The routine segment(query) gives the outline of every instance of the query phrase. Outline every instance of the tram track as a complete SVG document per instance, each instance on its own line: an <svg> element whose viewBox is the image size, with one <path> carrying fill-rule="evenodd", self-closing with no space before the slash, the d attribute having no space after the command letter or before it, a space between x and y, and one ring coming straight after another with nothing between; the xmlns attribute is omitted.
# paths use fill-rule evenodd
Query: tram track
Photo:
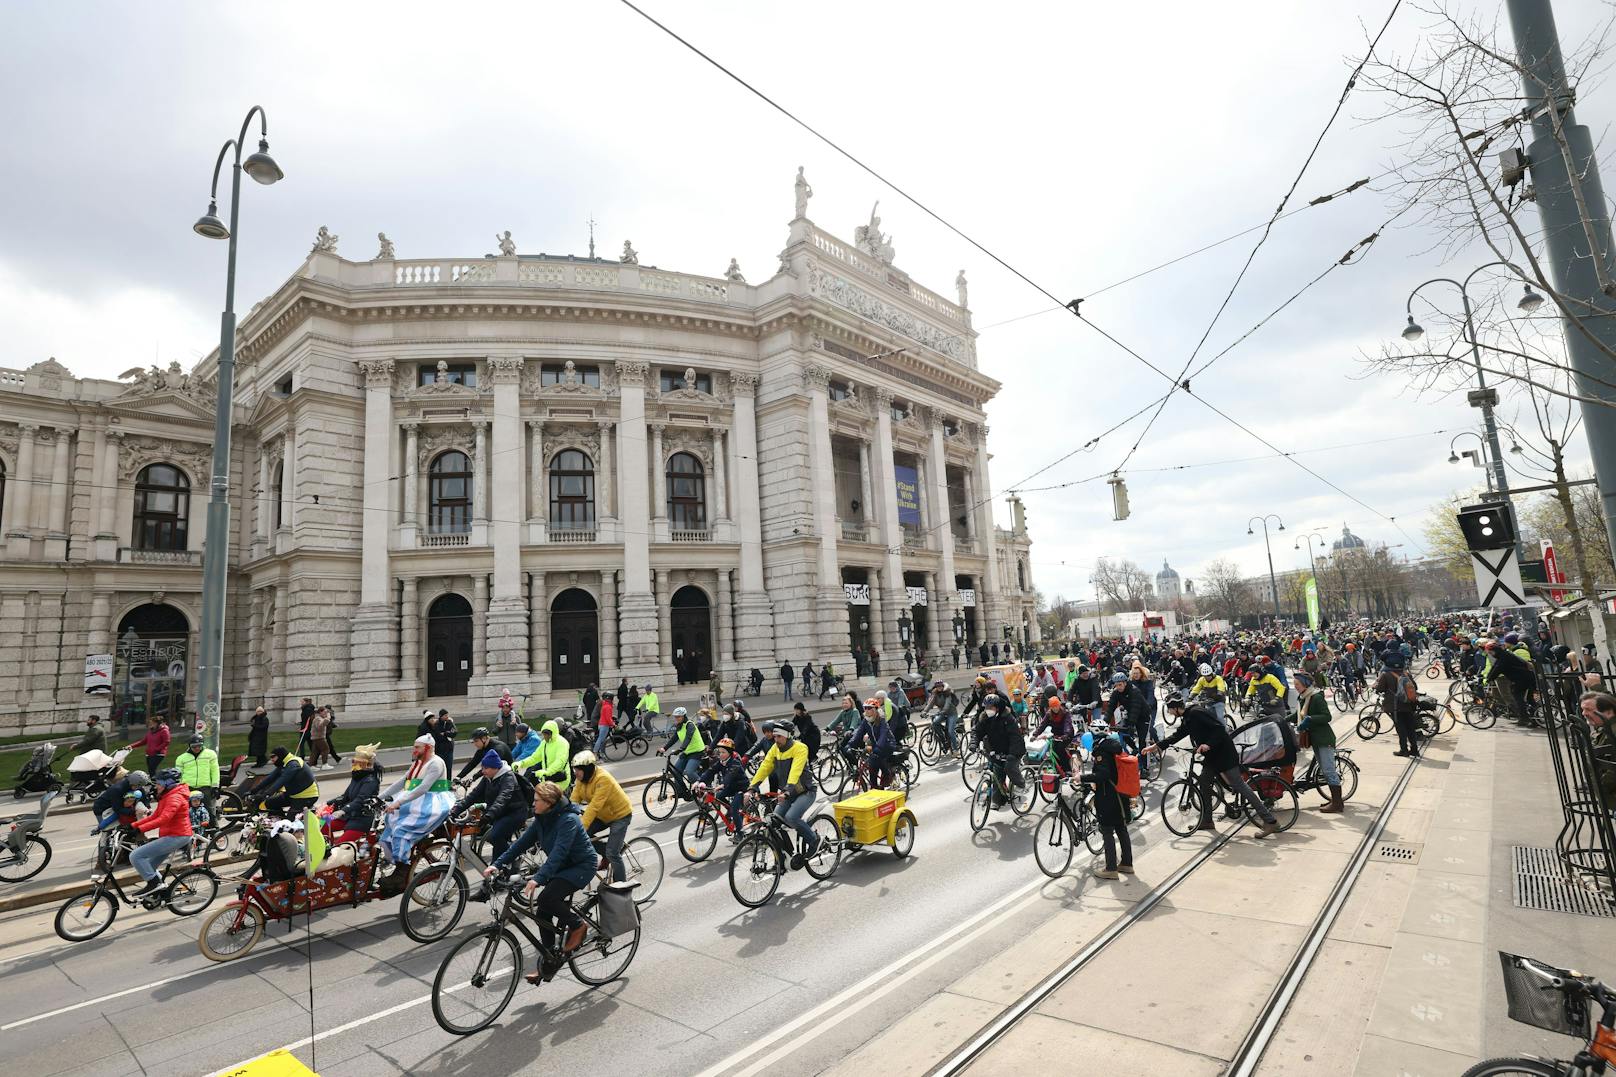
<svg viewBox="0 0 1616 1077"><path fill-rule="evenodd" d="M1052 995L1115 944L1232 841L1249 823L1243 823L1226 831L1194 855L1057 968L1043 978L963 1044L925 1072L928 1077L949 1077L966 1072ZM1255 1073L1265 1051L1390 820L1423 758L1410 758L1332 888L1291 959L1241 1041L1225 1072L1230 1077L1248 1077Z"/></svg>

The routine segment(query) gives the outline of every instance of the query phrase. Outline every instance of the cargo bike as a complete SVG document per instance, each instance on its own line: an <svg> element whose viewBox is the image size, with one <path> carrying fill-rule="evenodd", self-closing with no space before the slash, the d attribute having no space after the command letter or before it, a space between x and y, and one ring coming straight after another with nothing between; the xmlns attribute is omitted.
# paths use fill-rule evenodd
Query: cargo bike
<svg viewBox="0 0 1616 1077"><path fill-rule="evenodd" d="M805 820L820 842L810 855L804 837L764 806L755 821L749 823L730 858L729 881L733 896L747 908L761 908L775 896L789 865L802 867L812 878L823 881L833 876L845 854L857 852L870 845L885 843L896 858L906 858L912 850L916 817L906 806L906 792L898 790L871 790L832 805L833 814L818 812ZM764 800L778 800L778 795L764 793Z"/></svg>
<svg viewBox="0 0 1616 1077"><path fill-rule="evenodd" d="M288 879L248 879L237 889L237 897L205 919L198 937L199 950L210 960L222 962L246 956L262 938L268 922L287 921L289 931L293 917L340 907L355 907L372 901L399 898L399 917L411 939L421 942L437 941L453 930L463 914L471 891L460 865L462 842L477 832L478 822L464 817L445 821L415 845L407 871L402 878L380 878L381 852L376 827L364 842L336 845L325 866L308 876L298 863ZM242 831L244 844L258 843L263 863L268 820L261 815ZM381 818L381 802L374 802L375 818Z"/></svg>

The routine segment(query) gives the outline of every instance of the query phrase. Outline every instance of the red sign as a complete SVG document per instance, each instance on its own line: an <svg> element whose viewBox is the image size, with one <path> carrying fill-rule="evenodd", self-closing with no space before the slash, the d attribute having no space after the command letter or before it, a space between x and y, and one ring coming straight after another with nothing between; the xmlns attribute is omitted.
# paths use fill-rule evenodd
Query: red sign
<svg viewBox="0 0 1616 1077"><path fill-rule="evenodd" d="M1566 577L1559 571L1556 554L1552 541L1544 539L1540 541L1544 562L1546 581L1550 583L1566 583ZM1564 602L1567 592L1560 590L1554 590L1549 593L1552 601L1559 604Z"/></svg>
<svg viewBox="0 0 1616 1077"><path fill-rule="evenodd" d="M1143 620L1143 626L1147 628L1164 628L1164 618L1161 616L1146 616Z"/></svg>

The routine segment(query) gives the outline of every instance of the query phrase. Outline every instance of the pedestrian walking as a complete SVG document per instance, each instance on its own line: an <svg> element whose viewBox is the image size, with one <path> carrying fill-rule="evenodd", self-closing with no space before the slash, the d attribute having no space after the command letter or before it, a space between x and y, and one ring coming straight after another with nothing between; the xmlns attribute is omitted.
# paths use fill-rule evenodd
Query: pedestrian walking
<svg viewBox="0 0 1616 1077"><path fill-rule="evenodd" d="M914 656L912 650L906 647L904 654L904 658L906 666L906 673L913 675L914 667Z"/></svg>
<svg viewBox="0 0 1616 1077"><path fill-rule="evenodd" d="M960 666L961 655L959 646L956 644L951 650L952 667L957 670Z"/></svg>
<svg viewBox="0 0 1616 1077"><path fill-rule="evenodd" d="M129 746L129 751L139 749L145 752L147 774L154 774L161 768L169 750L171 739L171 734L163 715L153 715L148 718L145 736Z"/></svg>
<svg viewBox="0 0 1616 1077"><path fill-rule="evenodd" d="M1129 799L1118 790L1119 770L1118 758L1123 754L1123 745L1114 736L1101 736L1094 742L1092 774L1084 778L1085 783L1093 786L1095 812L1102 838L1105 868L1094 873L1098 878L1116 880L1121 874L1134 875L1132 850L1127 825L1130 812Z"/></svg>
<svg viewBox="0 0 1616 1077"><path fill-rule="evenodd" d="M872 645L869 652L869 668L874 678L879 679L881 675L880 658L880 652Z"/></svg>
<svg viewBox="0 0 1616 1077"><path fill-rule="evenodd" d="M715 668L711 674L708 687L710 694L713 698L715 706L722 706L724 685L719 671ZM597 755L600 749L596 749Z"/></svg>
<svg viewBox="0 0 1616 1077"><path fill-rule="evenodd" d="M316 708L310 697L302 697L300 705L299 728L299 737L294 754L304 759L310 743L310 727Z"/></svg>
<svg viewBox="0 0 1616 1077"><path fill-rule="evenodd" d="M328 709L322 706L317 709L310 722L309 735L312 744L311 765L317 770L330 770L334 766L328 760L330 753L327 735L331 723Z"/></svg>
<svg viewBox="0 0 1616 1077"><path fill-rule="evenodd" d="M254 760L252 766L260 768L267 766L267 744L270 721L265 707L259 705L250 719L247 752Z"/></svg>
<svg viewBox="0 0 1616 1077"><path fill-rule="evenodd" d="M782 663L779 673L784 689L783 699L789 702L792 698L792 688L795 678L795 671L788 661Z"/></svg>

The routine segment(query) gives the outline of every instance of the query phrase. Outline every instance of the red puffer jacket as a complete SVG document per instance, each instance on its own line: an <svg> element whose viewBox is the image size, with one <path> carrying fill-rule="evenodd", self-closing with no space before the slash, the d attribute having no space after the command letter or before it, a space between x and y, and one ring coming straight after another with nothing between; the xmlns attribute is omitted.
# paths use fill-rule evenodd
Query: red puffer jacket
<svg viewBox="0 0 1616 1077"><path fill-rule="evenodd" d="M145 832L155 830L155 837L178 836L193 836L189 805L190 789L183 783L178 783L162 794L153 812L145 818L132 823L135 829Z"/></svg>

